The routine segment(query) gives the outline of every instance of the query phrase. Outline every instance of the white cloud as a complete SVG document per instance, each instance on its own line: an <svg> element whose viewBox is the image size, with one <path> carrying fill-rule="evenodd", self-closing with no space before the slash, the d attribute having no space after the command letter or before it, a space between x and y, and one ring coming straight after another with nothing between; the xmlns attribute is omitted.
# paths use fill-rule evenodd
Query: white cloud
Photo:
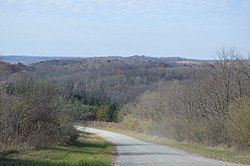
<svg viewBox="0 0 250 166"><path fill-rule="evenodd" d="M154 20L162 20L164 21L169 20L174 21L176 16L185 17L184 22L194 18L200 19L196 21L203 21L204 18L210 19L212 15L222 12L227 12L224 17L229 17L234 15L230 9L230 4L232 4L232 0L21 0L0 0L0 4L2 12L0 12L0 18L5 21L13 20L17 21L21 18L42 20L41 22L55 21L60 22L64 20L70 21L74 24L80 24L84 22L96 22L123 21L124 19L145 20L149 19ZM250 5L248 0L240 0L241 6L248 7ZM187 15L191 13L193 17Z"/></svg>

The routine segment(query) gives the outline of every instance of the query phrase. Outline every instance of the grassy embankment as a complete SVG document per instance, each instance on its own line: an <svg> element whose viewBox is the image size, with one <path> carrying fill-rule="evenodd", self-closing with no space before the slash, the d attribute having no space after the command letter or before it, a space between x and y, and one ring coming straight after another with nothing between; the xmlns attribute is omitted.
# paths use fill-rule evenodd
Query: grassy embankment
<svg viewBox="0 0 250 166"><path fill-rule="evenodd" d="M89 133L82 132L79 138L77 143L71 146L63 146L52 148L45 148L41 149L33 148L22 148L7 150L0 149L0 166L9 165L13 165L24 166L28 165L37 166L105 166L112 165L112 154L113 148L112 144L107 142L99 137Z"/></svg>
<svg viewBox="0 0 250 166"><path fill-rule="evenodd" d="M238 152L237 150L225 148L223 147L211 147L203 145L185 142L179 142L165 138L147 135L135 132L135 131L121 129L121 128L113 126L101 127L99 125L98 129L99 128L130 136L144 141L160 144L169 146L184 150L188 152L207 157L220 160L246 164L250 164L250 155L249 151L247 152Z"/></svg>

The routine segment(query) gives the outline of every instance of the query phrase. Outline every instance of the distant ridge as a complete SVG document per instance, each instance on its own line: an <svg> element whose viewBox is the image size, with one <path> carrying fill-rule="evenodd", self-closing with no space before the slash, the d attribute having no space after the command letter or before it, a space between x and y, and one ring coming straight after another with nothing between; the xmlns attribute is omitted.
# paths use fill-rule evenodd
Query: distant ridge
<svg viewBox="0 0 250 166"><path fill-rule="evenodd" d="M71 57L49 56L36 56L18 55L7 55L0 57L0 61L1 61L12 64L16 64L21 63L27 65L29 65L33 63L36 63L44 61L57 60L68 60L73 59L78 60L82 59L89 60L116 60L135 61L142 61L161 62L172 62L179 63L202 62L206 62L206 60L190 59L179 57L154 57L142 55L135 55L127 57L119 56L112 56L92 57Z"/></svg>
<svg viewBox="0 0 250 166"><path fill-rule="evenodd" d="M41 56L35 56L19 55L4 55L6 56L2 56L0 60L7 63L14 64L21 63L27 65L34 63L40 62L43 61L52 60L67 59L71 59L68 57L57 57Z"/></svg>

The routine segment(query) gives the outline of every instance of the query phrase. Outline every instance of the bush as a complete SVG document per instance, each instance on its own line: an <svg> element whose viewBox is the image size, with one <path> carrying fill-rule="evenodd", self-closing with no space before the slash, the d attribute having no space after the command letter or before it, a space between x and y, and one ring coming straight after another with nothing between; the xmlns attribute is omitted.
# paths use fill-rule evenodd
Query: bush
<svg viewBox="0 0 250 166"><path fill-rule="evenodd" d="M242 98L244 99L239 99L238 102L231 105L230 111L227 118L227 123L230 137L231 137L233 143L242 147L250 147L250 98Z"/></svg>
<svg viewBox="0 0 250 166"><path fill-rule="evenodd" d="M142 120L138 123L140 124L140 129L141 129L143 133L151 135L153 135L154 125L152 120Z"/></svg>
<svg viewBox="0 0 250 166"><path fill-rule="evenodd" d="M108 121L109 120L108 117L108 113L109 105L105 104L104 105L100 105L97 109L96 116L97 114L97 120L102 121Z"/></svg>
<svg viewBox="0 0 250 166"><path fill-rule="evenodd" d="M1 127L0 143L7 145L23 145L39 147L46 147L69 143L73 142L76 138L77 134L71 123L70 109L64 99L60 96L58 91L51 82L40 79L24 75L13 80L8 88L8 94L1 95L0 108L0 123Z"/></svg>
<svg viewBox="0 0 250 166"><path fill-rule="evenodd" d="M124 117L123 118L122 123L122 127L125 129L132 130L136 130L137 127L138 129L139 123L138 121L140 121L132 116L134 115L128 115Z"/></svg>
<svg viewBox="0 0 250 166"><path fill-rule="evenodd" d="M118 112L119 108L117 104L101 104L103 105L99 105L96 112L96 116L97 120L101 121L112 122L117 122L118 120Z"/></svg>

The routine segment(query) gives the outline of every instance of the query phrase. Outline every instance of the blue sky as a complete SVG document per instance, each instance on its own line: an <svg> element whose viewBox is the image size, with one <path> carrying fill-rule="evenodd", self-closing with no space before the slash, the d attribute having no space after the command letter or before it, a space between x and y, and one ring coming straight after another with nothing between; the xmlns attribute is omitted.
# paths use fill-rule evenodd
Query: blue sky
<svg viewBox="0 0 250 166"><path fill-rule="evenodd" d="M0 51L6 54L15 54L57 56L111 56L115 55L122 56L140 55L155 56L178 56L191 58L210 59L214 57L217 48L223 46L235 46L239 51L248 52L250 49L250 0L0 0Z"/></svg>

